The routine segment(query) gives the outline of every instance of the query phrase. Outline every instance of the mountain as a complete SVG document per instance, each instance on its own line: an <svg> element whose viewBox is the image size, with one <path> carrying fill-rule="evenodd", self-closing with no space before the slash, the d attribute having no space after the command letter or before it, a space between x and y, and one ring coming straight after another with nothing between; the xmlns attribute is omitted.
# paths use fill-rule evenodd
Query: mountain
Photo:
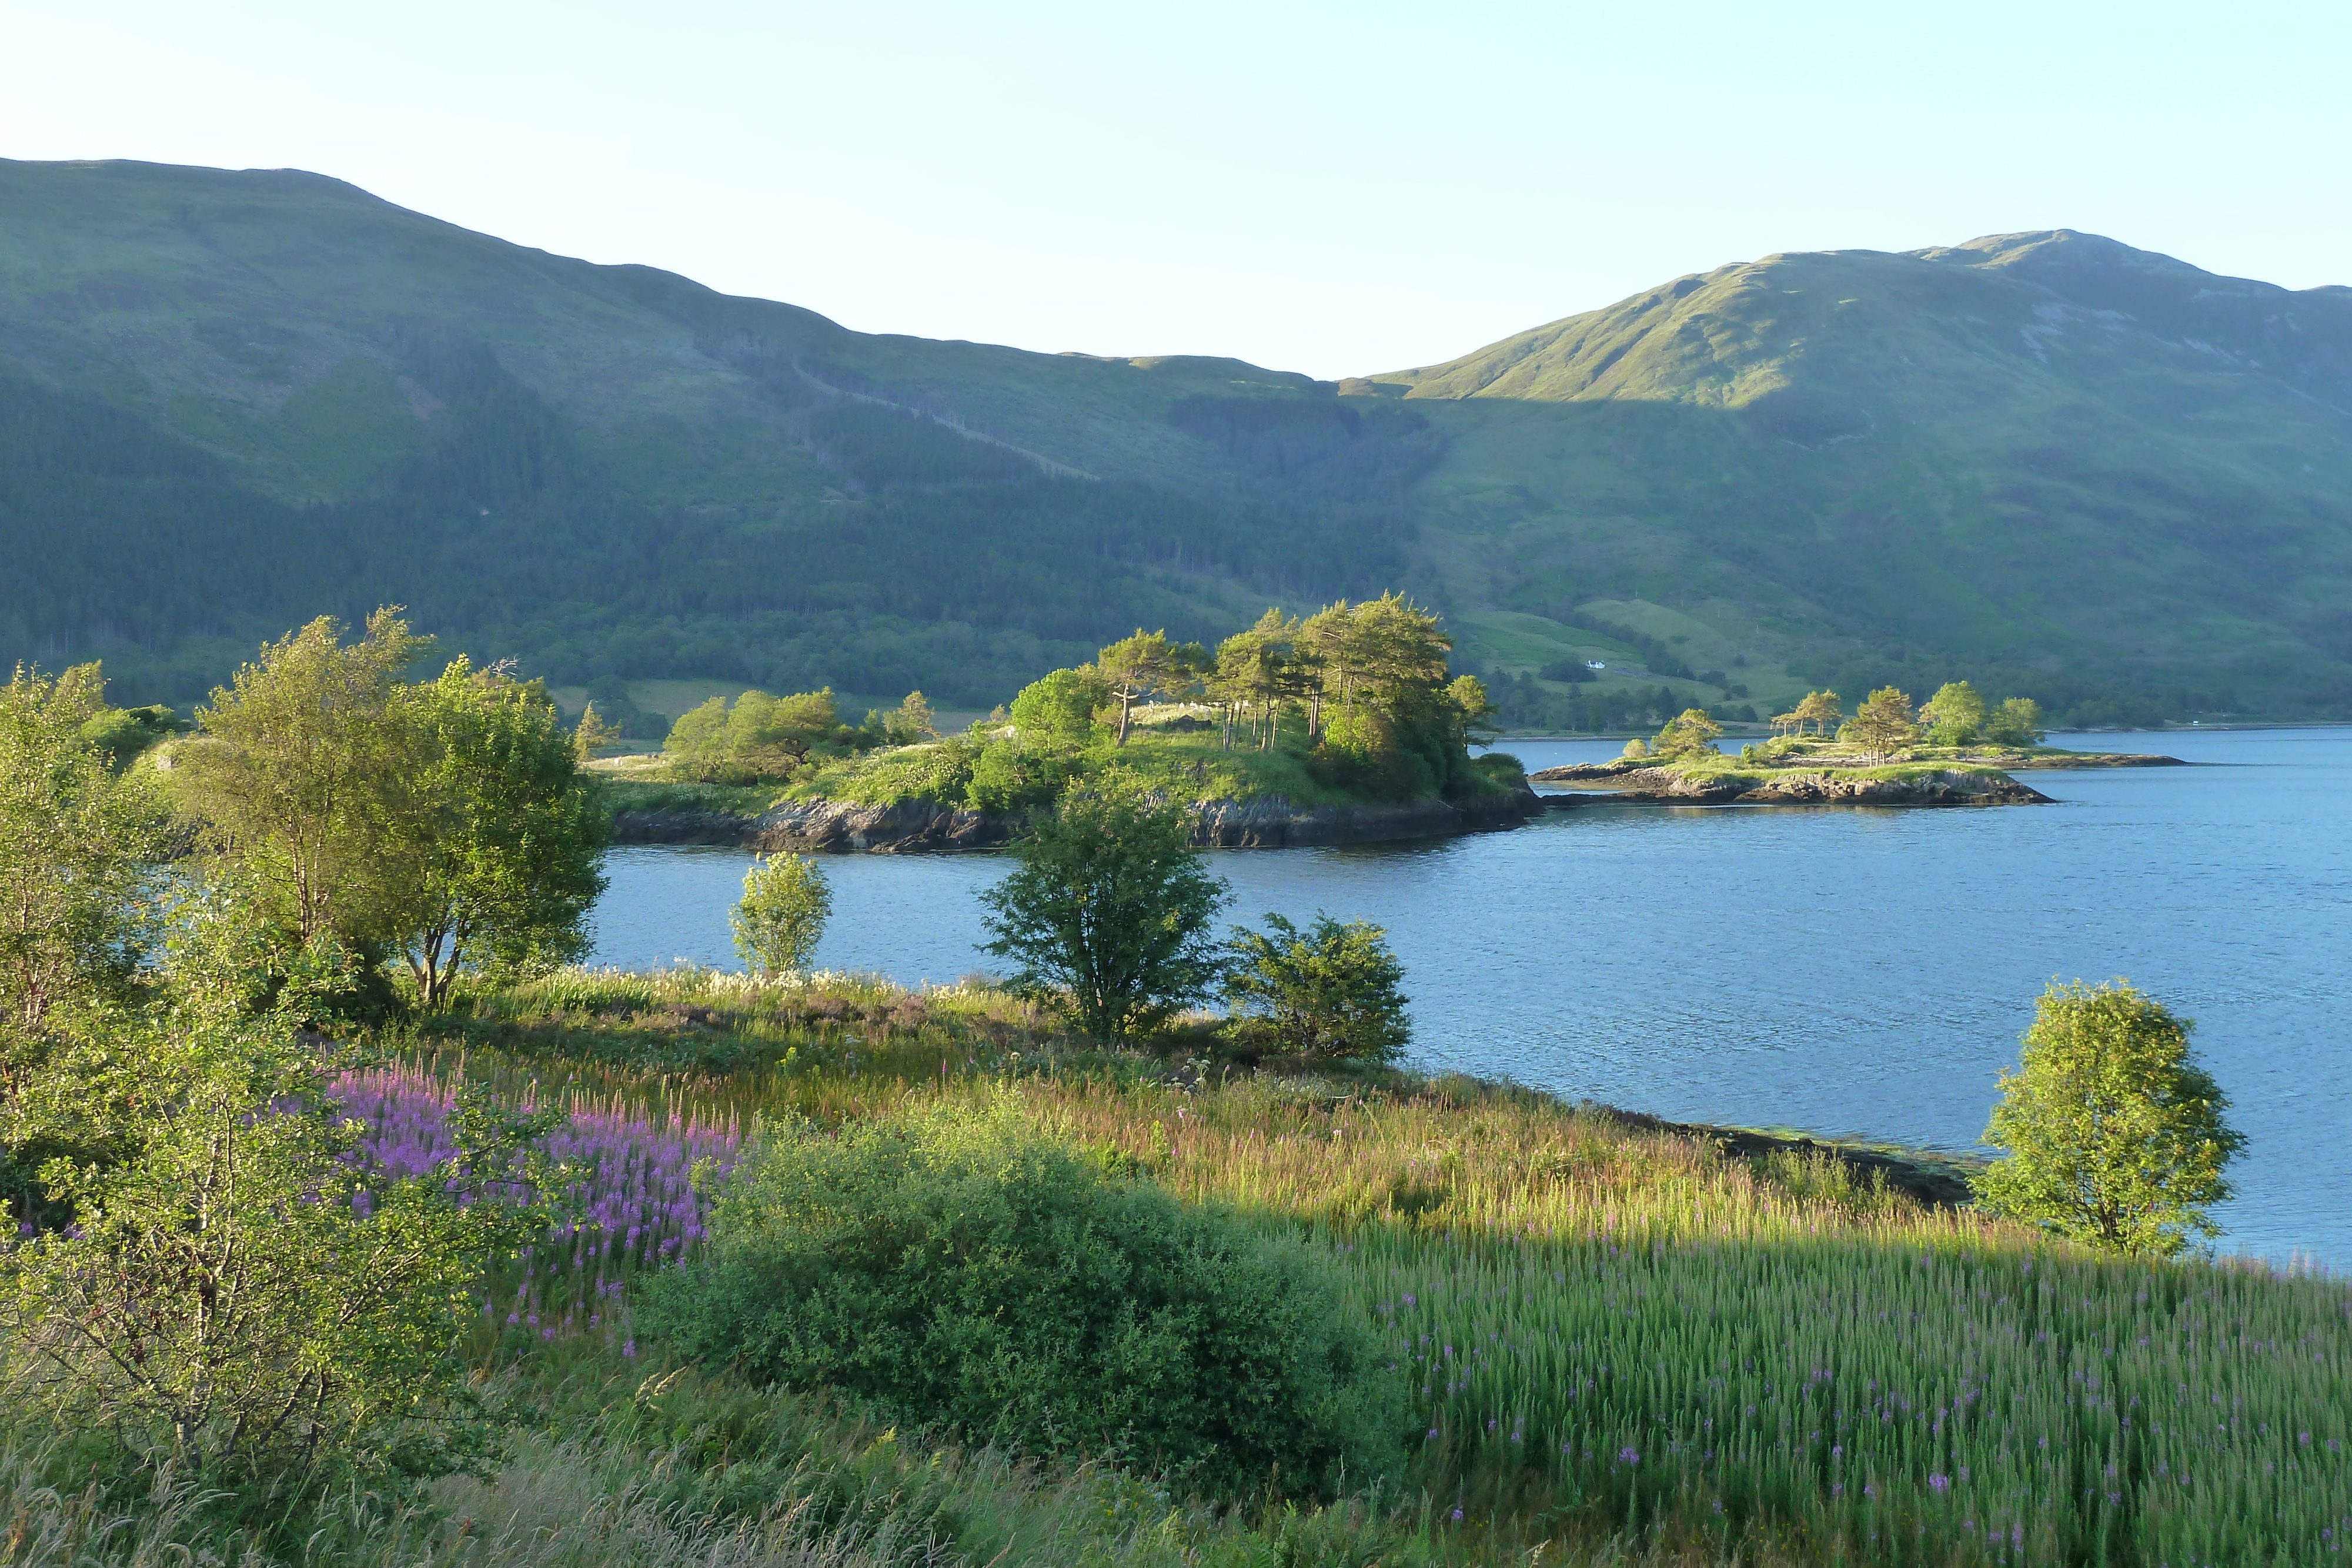
<svg viewBox="0 0 2352 1568"><path fill-rule="evenodd" d="M2295 291L2214 275L2099 237L2057 230L1897 255L1856 251L1781 256L1684 277L1614 306L1536 329L1448 363L1345 383L1342 390L1445 412L1448 455L1423 486L1423 551L1456 601L1540 614L1583 600L1596 585L1677 610L1695 648L1795 647L1816 675L1919 663L1996 672L1996 680L2061 692L2078 706L2095 686L2163 695L2171 708L2258 706L2301 712L2343 711L2352 619L2352 289Z"/></svg>
<svg viewBox="0 0 2352 1568"><path fill-rule="evenodd" d="M853 332L793 306L723 296L666 272L568 260L451 226L314 173L0 162L0 659L105 657L125 697L185 700L296 620L398 601L448 643L583 687L700 679L992 704L1031 675L1139 623L1213 638L1263 609L1402 586L1439 606L1519 711L1670 676L1705 701L1773 704L1811 682L1932 684L1960 674L2087 718L2142 719L2216 711L2326 716L2352 706L2352 289L2282 290L2063 230L1911 253L1788 254L1694 276L1435 366L1330 383L1213 358L1103 359ZM1595 685L1544 681L1591 657L1611 666Z"/></svg>
<svg viewBox="0 0 2352 1568"><path fill-rule="evenodd" d="M987 703L1142 622L1210 633L1253 620L1267 601L1376 591L1406 574L1400 495L1434 455L1412 410L1364 418L1307 379L1205 358L1111 361L855 333L794 307L726 297L649 267L593 266L516 246L399 209L340 182L300 172L0 162L0 658L103 656L129 685L186 697L295 619L397 601L457 647L521 659L562 682L685 675L895 695L919 683L951 701ZM1286 399L1282 417L1236 431L1225 408Z"/></svg>

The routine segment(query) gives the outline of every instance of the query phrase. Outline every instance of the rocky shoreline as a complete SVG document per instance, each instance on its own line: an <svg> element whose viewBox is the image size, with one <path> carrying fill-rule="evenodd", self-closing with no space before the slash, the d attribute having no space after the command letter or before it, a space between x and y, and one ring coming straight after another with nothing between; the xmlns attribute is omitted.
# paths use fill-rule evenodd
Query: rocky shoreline
<svg viewBox="0 0 2352 1568"><path fill-rule="evenodd" d="M1974 1203L1967 1162L1913 1154L1892 1153L1794 1134L1783 1134L1710 1124L1674 1123L1644 1113L1607 1107L1608 1113L1624 1126L1706 1140L1727 1155L1748 1159L1783 1152L1824 1157L1843 1163L1852 1175L1864 1181L1883 1176L1888 1187L1932 1207L1958 1207Z"/></svg>
<svg viewBox="0 0 2352 1568"><path fill-rule="evenodd" d="M1017 833L1024 819L915 800L877 805L819 800L784 802L756 817L692 810L619 810L613 817L615 844L706 844L803 852L934 852L999 848ZM1276 848L1394 841L1493 831L1518 825L1547 809L1543 798L1525 786L1509 793L1465 803L1433 800L1395 804L1298 807L1281 798L1254 800L1217 800L1199 803L1194 819L1193 841L1206 848Z"/></svg>
<svg viewBox="0 0 2352 1568"><path fill-rule="evenodd" d="M1895 778L1859 777L1830 769L1793 769L1768 774L1687 774L1675 768L1629 759L1543 769L1529 776L1532 781L1557 784L1589 783L1601 793L1549 796L1548 804L1571 805L1583 801L1644 802L1693 804L1991 805L2050 803L2050 798L2004 774L1957 768L1927 769Z"/></svg>

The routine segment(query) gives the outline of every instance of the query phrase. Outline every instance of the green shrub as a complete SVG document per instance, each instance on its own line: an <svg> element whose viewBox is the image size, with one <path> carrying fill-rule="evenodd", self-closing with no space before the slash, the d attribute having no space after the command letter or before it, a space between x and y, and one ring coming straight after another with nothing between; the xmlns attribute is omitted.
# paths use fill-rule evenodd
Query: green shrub
<svg viewBox="0 0 2352 1568"><path fill-rule="evenodd" d="M1212 1495L1231 1496L1273 1480L1286 1490L1329 1492L1383 1470L1400 1450L1402 1407L1367 1325L1344 1305L1331 1270L1299 1244L1265 1239L1230 1217L1185 1207L1149 1183L1123 1179L1029 1131L1009 1105L975 1112L940 1108L896 1124L854 1123L834 1136L806 1127L784 1133L749 1156L717 1198L699 1260L664 1275L640 1309L638 1324L684 1353L792 1389L833 1386L897 1420L953 1425L974 1440L1101 1457L1174 1474Z"/></svg>
<svg viewBox="0 0 2352 1568"><path fill-rule="evenodd" d="M1506 752L1491 751L1472 759L1469 765L1472 770L1491 783L1508 789L1516 789L1526 783L1527 776L1524 763L1518 757Z"/></svg>
<svg viewBox="0 0 2352 1568"><path fill-rule="evenodd" d="M1080 755L1064 748L1016 739L992 740L979 752L971 766L967 789L970 804L992 813L1007 814L1053 803L1072 780L1084 774L1084 759Z"/></svg>
<svg viewBox="0 0 2352 1568"><path fill-rule="evenodd" d="M1403 970L1386 943L1383 928L1363 922L1342 923L1322 914L1306 934L1282 916L1268 915L1270 935L1238 929L1232 942L1234 965L1226 982L1226 996L1244 1013L1265 1019L1265 1026L1285 1048L1307 1055L1383 1061L1392 1058L1410 1040L1402 986Z"/></svg>

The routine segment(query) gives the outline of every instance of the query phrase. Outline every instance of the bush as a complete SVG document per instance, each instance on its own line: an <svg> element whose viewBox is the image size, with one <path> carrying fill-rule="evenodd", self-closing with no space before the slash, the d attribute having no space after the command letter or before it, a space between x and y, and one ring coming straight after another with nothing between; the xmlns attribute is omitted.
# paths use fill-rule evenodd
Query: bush
<svg viewBox="0 0 2352 1568"><path fill-rule="evenodd" d="M248 961L268 948L258 920L215 902L180 932L165 996L146 1011L104 1019L87 1033L62 1039L20 1090L5 1124L10 1152L65 1151L41 1165L44 1203L0 1260L0 1360L7 1409L215 1485L313 1488L347 1479L384 1486L478 1464L496 1446L462 1350L489 1279L551 1223L547 1206L509 1200L518 1180L541 1192L560 1190L571 1175L521 1151L562 1122L557 1111L521 1122L501 1115L475 1090L463 1089L450 1124L457 1152L415 1175L384 1168L361 1156L361 1129L334 1101L317 1039L297 1030L312 981L349 974L331 951L298 954L306 973L258 974ZM244 1010L255 986L282 983L278 1009L252 1017Z"/></svg>
<svg viewBox="0 0 2352 1568"><path fill-rule="evenodd" d="M1305 1055L1387 1061L1401 1051L1411 1037L1402 989L1402 968L1388 946L1382 928L1361 921L1343 924L1322 915L1306 935L1281 915L1267 915L1272 936L1243 930L1233 938L1235 965L1226 983L1227 997L1242 1010L1265 1019L1268 1030L1284 1047Z"/></svg>
<svg viewBox="0 0 2352 1568"><path fill-rule="evenodd" d="M1398 1454L1402 1410L1368 1326L1344 1304L1329 1269L1301 1245L1262 1238L1231 1217L1184 1207L1150 1183L1125 1179L1028 1131L1009 1104L976 1112L942 1107L898 1124L854 1123L834 1136L803 1126L750 1155L715 1201L699 1259L661 1277L640 1310L638 1324L684 1353L792 1389L835 1387L891 1419L951 1425L974 1440L1115 1459L1177 1475L1212 1495L1233 1496L1275 1479L1285 1490L1328 1493L1382 1470Z"/></svg>
<svg viewBox="0 0 2352 1568"><path fill-rule="evenodd" d="M1115 1040L1154 1028L1176 1009L1208 995L1223 969L1210 925L1230 896L1192 842L1189 816L1124 769L1108 769L1093 781L1072 783L1055 811L1039 819L1013 849L1019 867L981 895L992 940L982 949L1018 965L1010 985L1017 993L1065 1006L1081 1029L1099 1040Z"/></svg>
<svg viewBox="0 0 2352 1568"><path fill-rule="evenodd" d="M731 910L730 920L736 949L747 965L759 973L771 975L798 971L806 968L830 913L830 889L823 871L811 860L787 852L756 861L745 877L742 898Z"/></svg>
<svg viewBox="0 0 2352 1568"><path fill-rule="evenodd" d="M989 742L978 754L972 765L966 791L971 805L1001 816L1051 804L1072 780L1083 775L1083 759L1076 752L1023 739L1004 739Z"/></svg>

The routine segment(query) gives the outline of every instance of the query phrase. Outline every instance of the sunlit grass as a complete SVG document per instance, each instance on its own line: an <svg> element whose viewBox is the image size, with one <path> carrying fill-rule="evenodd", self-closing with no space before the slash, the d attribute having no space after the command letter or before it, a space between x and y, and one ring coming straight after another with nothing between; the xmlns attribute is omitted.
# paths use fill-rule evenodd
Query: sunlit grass
<svg viewBox="0 0 2352 1568"><path fill-rule="evenodd" d="M981 983L907 993L872 977L824 976L778 983L692 970L644 975L572 971L478 1002L467 1071L619 1113L735 1119L890 1117L934 1097L1013 1096L1042 1128L1147 1173L1183 1198L1224 1205L1329 1246L1391 1345L1422 1425L1403 1494L1380 1506L1439 1557L1488 1559L1553 1539L1583 1553L1614 1540L1656 1560L1977 1563L2222 1563L2332 1562L2352 1517L2352 1294L2341 1281L2233 1262L2145 1264L2103 1260L1963 1210L1926 1208L1825 1155L1733 1157L1712 1143L1534 1093L1467 1082L1233 1063L1199 1026L1159 1056L1104 1051L1060 1033L1046 1016ZM680 1071L679 1036L709 1036L696 1066Z"/></svg>

